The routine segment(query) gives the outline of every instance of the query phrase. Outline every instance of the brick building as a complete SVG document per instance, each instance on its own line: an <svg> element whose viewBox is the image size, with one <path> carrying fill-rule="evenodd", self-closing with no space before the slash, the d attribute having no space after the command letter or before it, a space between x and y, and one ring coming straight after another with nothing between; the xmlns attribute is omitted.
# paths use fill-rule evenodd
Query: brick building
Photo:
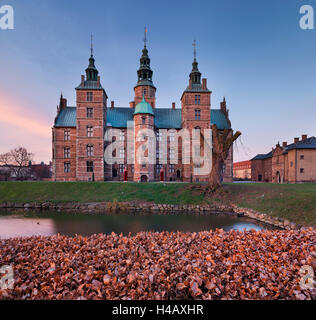
<svg viewBox="0 0 316 320"><path fill-rule="evenodd" d="M233 166L233 178L239 180L250 180L251 178L251 161L249 160L247 161L243 161L234 163Z"/></svg>
<svg viewBox="0 0 316 320"><path fill-rule="evenodd" d="M261 181L279 183L289 183L312 182L316 182L316 137L312 137L308 138L307 135L302 135L301 141L299 138L294 138L294 143L288 145L287 142L283 142L282 146L278 143L268 154L259 154L251 160L251 175L253 181Z"/></svg>
<svg viewBox="0 0 316 320"><path fill-rule="evenodd" d="M156 88L153 83L153 72L150 66L150 60L145 42L140 61L140 66L137 72L138 81L134 89L134 100L129 103L129 107L116 107L113 100L108 107L108 96L101 84L92 50L85 76L82 75L80 84L76 89L76 106L68 106L65 98L61 96L52 132L53 174L53 181L105 181L109 180L120 181L205 181L208 176L198 174L192 169L199 166L192 163L192 149L186 150L189 161L185 164L183 160L183 153L182 138L178 137L185 128L190 132L194 129L210 129L212 124L216 124L219 130L229 129L232 135L231 123L229 119L225 98L218 109L211 109L211 92L207 87L207 80L201 78L195 53L188 85L181 96L181 108L176 108L173 102L171 108L157 108L156 103ZM141 162L137 160L136 151L145 142L153 141L153 150L148 146L144 153L154 154L154 163ZM223 170L223 181L232 181L233 171L233 148L231 148ZM160 161L163 153L160 142L165 136L166 131L165 161ZM135 133L132 137L133 146L132 161L128 158L131 138L131 132ZM147 134L141 139L138 138L145 130L152 131L154 136ZM116 161L110 164L106 155L110 153ZM204 153L202 143L199 152ZM130 126L134 129L129 131Z"/></svg>

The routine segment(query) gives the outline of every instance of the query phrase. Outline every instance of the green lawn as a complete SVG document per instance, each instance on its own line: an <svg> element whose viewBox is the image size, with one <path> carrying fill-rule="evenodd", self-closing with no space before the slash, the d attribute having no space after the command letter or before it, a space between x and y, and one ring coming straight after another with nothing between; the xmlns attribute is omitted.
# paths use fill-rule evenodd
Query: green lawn
<svg viewBox="0 0 316 320"><path fill-rule="evenodd" d="M251 208L264 213L274 216L282 217L299 224L312 226L316 227L316 183L296 184L279 184L260 183L256 184L231 184L227 186L230 201L232 201L241 207Z"/></svg>
<svg viewBox="0 0 316 320"><path fill-rule="evenodd" d="M116 183L106 182L102 183L92 182L70 182L66 183L60 182L0 182L0 203L7 202L85 202L112 201L127 201L140 200L157 203L174 204L197 204L208 203L235 204L241 207L251 208L270 215L286 218L299 224L305 225L316 226L316 183L291 185L287 184L281 185L264 183L260 184L245 184L241 183L235 184L225 184L224 187L225 192L219 192L210 197L204 197L200 190L190 190L190 184L166 183L168 184L156 183Z"/></svg>
<svg viewBox="0 0 316 320"><path fill-rule="evenodd" d="M151 183L118 183L106 182L102 183L96 182L7 182L0 182L0 202L43 202L47 201L52 202L88 202L111 201L122 201L141 200L151 202L169 204L198 204L203 202L203 195L193 195L191 191L186 188L187 184L179 184L175 183L171 184Z"/></svg>

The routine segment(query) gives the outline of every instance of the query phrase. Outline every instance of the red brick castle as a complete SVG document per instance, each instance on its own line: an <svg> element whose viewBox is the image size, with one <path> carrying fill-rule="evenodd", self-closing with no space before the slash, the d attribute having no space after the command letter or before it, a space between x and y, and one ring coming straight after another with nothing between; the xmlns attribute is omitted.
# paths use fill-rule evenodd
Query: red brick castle
<svg viewBox="0 0 316 320"><path fill-rule="evenodd" d="M181 96L181 109L175 107L175 103L169 108L156 108L156 88L153 83L153 72L150 66L150 60L145 42L140 61L140 67L137 72L138 81L134 89L134 100L130 102L129 107L116 107L113 100L110 106L107 105L108 96L101 84L92 50L85 76L81 75L81 83L76 88L76 107L67 106L67 100L61 96L52 132L53 160L53 180L58 181L165 181L203 181L207 180L207 175L195 174L191 148L187 148L189 160L183 164L182 139L177 136L185 129L190 132L194 129L210 129L211 124L216 124L219 130L229 129L232 133L231 125L228 115L225 98L221 104L220 109L211 109L211 92L207 87L207 80L201 78L195 53L188 85ZM154 150L144 150L145 158L148 151L154 153L155 163L138 161L135 154L145 140L153 142ZM233 152L232 147L225 163L223 174L223 181L232 181L233 173ZM128 161L129 126L133 127L133 161ZM111 149L111 153L116 162L110 164L105 157L105 151L112 142L116 142L116 147ZM166 132L165 154L165 160L162 161L161 139L165 136L162 132ZM138 135L146 129L153 132L153 137L145 136L141 140ZM115 137L111 136L109 140L105 139L109 132L116 132ZM203 152L203 146L199 151Z"/></svg>

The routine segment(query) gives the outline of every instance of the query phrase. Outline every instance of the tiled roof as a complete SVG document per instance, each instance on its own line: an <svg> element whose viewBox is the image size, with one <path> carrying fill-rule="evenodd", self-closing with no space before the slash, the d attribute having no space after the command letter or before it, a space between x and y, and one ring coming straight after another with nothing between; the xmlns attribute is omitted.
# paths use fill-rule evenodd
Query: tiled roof
<svg viewBox="0 0 316 320"><path fill-rule="evenodd" d="M155 125L157 128L166 129L172 128L177 129L181 129L181 121L182 123L181 114L181 109L176 109L156 108L154 109L155 119Z"/></svg>
<svg viewBox="0 0 316 320"><path fill-rule="evenodd" d="M267 159L272 157L272 151L268 152L270 153L264 154L259 154L257 155L253 158L250 160L262 160Z"/></svg>
<svg viewBox="0 0 316 320"><path fill-rule="evenodd" d="M313 136L304 140L302 140L296 143L291 144L285 147L284 153L286 153L290 150L299 149L316 149L316 137ZM250 160L261 160L269 158L273 157L272 156L272 151L268 152L270 153L264 154L260 154L256 155L253 159Z"/></svg>
<svg viewBox="0 0 316 320"><path fill-rule="evenodd" d="M59 113L57 118L55 121L55 127L76 127L76 107L67 107L62 109L61 109L60 113Z"/></svg>
<svg viewBox="0 0 316 320"><path fill-rule="evenodd" d="M133 121L133 118L134 108L120 108L114 107L116 108L108 108L107 111L107 124L112 126L113 127L122 128L126 128L127 126L127 121Z"/></svg>
<svg viewBox="0 0 316 320"><path fill-rule="evenodd" d="M211 109L211 124L216 124L217 128L221 130L226 129L231 129L229 124L224 113L221 110L217 109Z"/></svg>
<svg viewBox="0 0 316 320"><path fill-rule="evenodd" d="M316 149L316 137L313 136L313 137L308 138L304 140L302 140L296 143L291 144L286 147L286 151L287 151L295 149Z"/></svg>
<svg viewBox="0 0 316 320"><path fill-rule="evenodd" d="M154 121L157 128L166 129L173 128L177 129L181 129L181 121L182 123L181 114L181 109L159 108L153 109L155 117ZM116 107L114 108L107 108L107 124L115 128L127 128L127 121L133 121L134 108L120 108ZM76 107L68 107L61 110L56 120L55 125L57 127L76 127ZM221 111L222 110L212 109L211 112L211 123L217 125L217 128L221 130L226 129L230 129L229 124L225 116Z"/></svg>

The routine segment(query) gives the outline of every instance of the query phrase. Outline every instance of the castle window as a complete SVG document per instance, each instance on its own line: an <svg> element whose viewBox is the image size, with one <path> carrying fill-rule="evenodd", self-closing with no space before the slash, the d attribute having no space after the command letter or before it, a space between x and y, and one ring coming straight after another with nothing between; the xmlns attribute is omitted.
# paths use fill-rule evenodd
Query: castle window
<svg viewBox="0 0 316 320"><path fill-rule="evenodd" d="M70 163L69 162L65 162L64 165L64 171L65 173L69 173L70 171Z"/></svg>
<svg viewBox="0 0 316 320"><path fill-rule="evenodd" d="M200 105L200 95L195 95L195 103L196 105Z"/></svg>
<svg viewBox="0 0 316 320"><path fill-rule="evenodd" d="M170 159L175 159L175 149L171 148L169 152Z"/></svg>
<svg viewBox="0 0 316 320"><path fill-rule="evenodd" d="M201 112L201 110L200 109L196 109L195 112L195 120L200 120Z"/></svg>
<svg viewBox="0 0 316 320"><path fill-rule="evenodd" d="M300 160L303 160L304 159L304 155L300 155Z"/></svg>
<svg viewBox="0 0 316 320"><path fill-rule="evenodd" d="M125 152L124 148L120 148L119 151L119 155L121 159L124 159L125 155Z"/></svg>
<svg viewBox="0 0 316 320"><path fill-rule="evenodd" d="M131 168L131 172L134 173L134 165L132 163Z"/></svg>
<svg viewBox="0 0 316 320"><path fill-rule="evenodd" d="M64 158L70 158L70 148L68 147L66 148L64 148Z"/></svg>
<svg viewBox="0 0 316 320"><path fill-rule="evenodd" d="M156 136L156 140L158 141L162 141L162 132L160 131L158 131Z"/></svg>
<svg viewBox="0 0 316 320"><path fill-rule="evenodd" d="M89 156L93 156L94 152L94 148L93 145L87 145L86 149L88 158Z"/></svg>
<svg viewBox="0 0 316 320"><path fill-rule="evenodd" d="M93 118L93 108L89 107L87 109L87 118Z"/></svg>
<svg viewBox="0 0 316 320"><path fill-rule="evenodd" d="M124 172L124 164L120 164L119 166L119 170L121 174L122 173Z"/></svg>
<svg viewBox="0 0 316 320"><path fill-rule="evenodd" d="M160 172L162 168L163 170L163 165L161 164L157 164L156 167L156 174L158 175Z"/></svg>
<svg viewBox="0 0 316 320"><path fill-rule="evenodd" d="M124 141L125 139L125 135L124 131L120 131L119 135L119 139L120 141Z"/></svg>
<svg viewBox="0 0 316 320"><path fill-rule="evenodd" d="M300 173L304 173L304 168L300 168Z"/></svg>
<svg viewBox="0 0 316 320"><path fill-rule="evenodd" d="M70 139L70 129L65 129L64 132L64 139L65 141L69 141Z"/></svg>
<svg viewBox="0 0 316 320"><path fill-rule="evenodd" d="M142 164L142 168L146 168L146 164Z"/></svg>
<svg viewBox="0 0 316 320"><path fill-rule="evenodd" d="M93 100L93 92L87 92L87 100L88 102L92 102Z"/></svg>
<svg viewBox="0 0 316 320"><path fill-rule="evenodd" d="M88 161L86 162L87 168L87 172L93 172L94 170L94 165L93 161Z"/></svg>
<svg viewBox="0 0 316 320"><path fill-rule="evenodd" d="M175 171L175 166L176 165L172 164L170 165L169 166L169 173L174 173Z"/></svg>
<svg viewBox="0 0 316 320"><path fill-rule="evenodd" d="M169 134L169 141L172 142L170 141L175 141L175 131L170 131Z"/></svg>
<svg viewBox="0 0 316 320"><path fill-rule="evenodd" d="M144 117L142 117L142 123L143 125L146 124L146 118Z"/></svg>
<svg viewBox="0 0 316 320"><path fill-rule="evenodd" d="M87 136L89 137L93 137L93 126L87 126Z"/></svg>
<svg viewBox="0 0 316 320"><path fill-rule="evenodd" d="M147 91L145 87L143 90L143 95L146 96Z"/></svg>

